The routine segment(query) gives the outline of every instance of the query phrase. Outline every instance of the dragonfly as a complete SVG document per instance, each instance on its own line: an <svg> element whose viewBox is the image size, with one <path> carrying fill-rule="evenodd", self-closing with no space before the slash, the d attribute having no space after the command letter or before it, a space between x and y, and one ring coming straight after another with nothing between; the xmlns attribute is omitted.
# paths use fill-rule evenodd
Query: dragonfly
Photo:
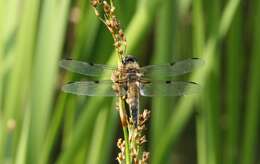
<svg viewBox="0 0 260 164"><path fill-rule="evenodd" d="M191 58L173 63L158 65L149 65L141 67L134 56L128 55L122 58L122 63L118 66L114 66L99 64L88 63L81 61L66 59L60 61L60 66L65 69L72 72L92 77L110 76L110 79L106 80L99 80L79 81L66 84L62 87L62 90L67 93L77 94L75 95L93 96L124 97L129 107L130 115L134 122L134 127L138 126L139 104L140 96L152 97L157 96L183 96L197 93L200 89L200 85L194 82L172 80L172 77L183 75L192 71L200 66L204 63L202 59L196 58ZM156 75L164 79L155 79Z"/></svg>

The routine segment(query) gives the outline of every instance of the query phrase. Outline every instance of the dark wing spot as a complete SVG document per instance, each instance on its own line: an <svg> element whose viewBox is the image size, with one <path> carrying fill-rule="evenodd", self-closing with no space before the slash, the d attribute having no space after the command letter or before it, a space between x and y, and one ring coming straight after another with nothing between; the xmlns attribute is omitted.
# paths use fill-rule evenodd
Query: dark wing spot
<svg viewBox="0 0 260 164"><path fill-rule="evenodd" d="M192 57L194 58L190 58L193 59L198 59L200 58Z"/></svg>
<svg viewBox="0 0 260 164"><path fill-rule="evenodd" d="M67 84L71 84L76 82L74 81L70 81L70 82L65 83Z"/></svg>
<svg viewBox="0 0 260 164"><path fill-rule="evenodd" d="M93 66L94 64L95 63L89 62L89 65Z"/></svg>
<svg viewBox="0 0 260 164"><path fill-rule="evenodd" d="M175 63L176 62L171 62L170 64L172 67Z"/></svg>
<svg viewBox="0 0 260 164"><path fill-rule="evenodd" d="M98 84L99 82L100 81L97 80L93 81L95 84Z"/></svg>
<svg viewBox="0 0 260 164"><path fill-rule="evenodd" d="M198 83L190 81L189 83L195 84L199 84Z"/></svg>
<svg viewBox="0 0 260 164"><path fill-rule="evenodd" d="M74 60L71 58L64 58L67 60Z"/></svg>
<svg viewBox="0 0 260 164"><path fill-rule="evenodd" d="M165 81L166 84L169 84L173 81L167 80L169 81Z"/></svg>

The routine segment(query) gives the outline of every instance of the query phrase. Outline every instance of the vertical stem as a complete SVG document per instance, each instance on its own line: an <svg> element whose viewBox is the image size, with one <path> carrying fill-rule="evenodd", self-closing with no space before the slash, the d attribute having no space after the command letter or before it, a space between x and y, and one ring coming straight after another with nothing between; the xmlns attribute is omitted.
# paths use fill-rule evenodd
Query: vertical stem
<svg viewBox="0 0 260 164"><path fill-rule="evenodd" d="M123 129L125 143L125 147L126 151L125 149L126 164L130 164L131 163L130 156L129 142L129 138L127 126L127 116L125 106L125 99L124 101L123 97L119 97L119 112L122 125Z"/></svg>
<svg viewBox="0 0 260 164"><path fill-rule="evenodd" d="M126 151L125 149L126 164L130 164L130 153L129 146L129 142L128 137L129 139L127 127L123 127L124 138L125 142L125 147Z"/></svg>
<svg viewBox="0 0 260 164"><path fill-rule="evenodd" d="M205 89L204 100L208 100L205 103L206 121L207 130L206 134L207 140L207 164L217 164L222 162L219 162L220 156L220 150L219 152L221 142L220 141L220 118L221 100L220 91L221 89L220 84L221 80L220 75L221 66L220 59L220 53L216 47L216 51L212 53L214 57L212 64L212 72L208 76L205 85ZM210 36L217 36L219 35L218 31L218 27L220 23L221 7L221 2L217 0L214 0L206 4L206 8L208 8L207 14L208 16L206 20L209 23L207 27ZM218 47L218 42L215 46Z"/></svg>
<svg viewBox="0 0 260 164"><path fill-rule="evenodd" d="M193 54L196 55L203 54L203 48L205 45L205 38L204 21L203 12L202 7L203 9L203 4L201 0L194 0L193 3ZM196 126L197 146L197 153L198 163L202 164L206 164L207 162L207 147L205 143L205 142L207 142L206 132L207 134L206 128L207 130L206 118L206 114L205 112L206 110L204 103L201 103L198 108L197 110L198 114L196 116ZM200 98L201 102L202 102L203 98Z"/></svg>
<svg viewBox="0 0 260 164"><path fill-rule="evenodd" d="M260 54L260 49L259 44L260 40L259 35L260 37L260 24L259 20L260 14L260 2L257 0L253 2L255 14L254 12L255 17L252 21L253 25L253 41L251 62L250 65L248 90L246 104L246 110L244 136L242 147L242 153L241 164L248 164L256 162L257 164L256 160L259 155L256 150L257 150L257 142L259 142L259 118L260 110L259 105L260 85L259 87L260 76L259 72L260 66L260 57L259 52Z"/></svg>
<svg viewBox="0 0 260 164"><path fill-rule="evenodd" d="M239 6L238 11L235 16L228 35L227 46L228 47L226 59L227 61L226 87L227 93L226 107L227 111L227 124L226 128L227 135L226 133L225 151L223 155L223 160L224 158L223 164L234 164L239 163L239 159L237 158L239 154L239 141L241 136L239 135L240 123L240 118L242 109L243 101L242 97L243 93L241 87L243 84L243 76L245 51L244 46L243 39L243 23L242 21L243 17L242 10L242 6Z"/></svg>

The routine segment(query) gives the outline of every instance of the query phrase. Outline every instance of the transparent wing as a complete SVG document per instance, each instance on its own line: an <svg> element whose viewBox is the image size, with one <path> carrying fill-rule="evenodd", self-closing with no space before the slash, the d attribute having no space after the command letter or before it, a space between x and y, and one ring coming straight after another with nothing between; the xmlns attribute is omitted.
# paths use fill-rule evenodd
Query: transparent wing
<svg viewBox="0 0 260 164"><path fill-rule="evenodd" d="M78 95L93 96L117 96L113 89L112 88L113 82L109 80L104 80L102 81L83 81L71 83L65 84L62 88L63 91L67 93L70 93ZM123 91L121 92L122 96L125 95L125 91Z"/></svg>
<svg viewBox="0 0 260 164"><path fill-rule="evenodd" d="M156 81L154 82L142 84L141 82L140 93L141 95L150 97L151 96L181 96L198 93L200 91L200 87L199 84L193 82L175 81Z"/></svg>
<svg viewBox="0 0 260 164"><path fill-rule="evenodd" d="M203 65L204 61L202 59L196 58L190 58L192 59L188 59L176 62L177 63L173 63L162 65L151 65L145 66L141 68L141 71L144 75L144 77L153 77L153 78L157 76L161 77L162 76L170 77L171 76L176 76L188 73L192 71L193 71L193 69L197 68L202 65Z"/></svg>
<svg viewBox="0 0 260 164"><path fill-rule="evenodd" d="M100 76L102 75L111 76L111 73L117 68L115 67L106 65L98 64L87 63L85 62L73 60L61 60L60 62L60 66L72 72L81 74L89 76Z"/></svg>

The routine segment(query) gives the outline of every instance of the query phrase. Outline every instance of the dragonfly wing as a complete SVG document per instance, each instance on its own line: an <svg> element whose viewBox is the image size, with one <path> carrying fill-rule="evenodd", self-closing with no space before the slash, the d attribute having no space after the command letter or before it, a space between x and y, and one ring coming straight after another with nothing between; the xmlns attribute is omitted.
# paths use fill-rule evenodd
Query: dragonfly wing
<svg viewBox="0 0 260 164"><path fill-rule="evenodd" d="M72 72L81 74L89 76L99 76L104 75L111 76L111 73L117 68L115 67L106 65L98 64L87 63L85 62L73 60L61 60L60 62L60 66Z"/></svg>
<svg viewBox="0 0 260 164"><path fill-rule="evenodd" d="M78 95L93 96L117 96L116 94L112 88L113 82L109 80L103 80L101 81L83 81L71 83L65 84L62 88L63 91L67 93L70 93ZM121 94L124 95L126 91L122 91Z"/></svg>
<svg viewBox="0 0 260 164"><path fill-rule="evenodd" d="M168 77L172 76L176 76L188 73L192 71L202 65L203 65L204 61L202 59L196 58L190 58L192 59L188 59L176 62L177 63L173 63L162 65L151 65L145 66L141 68L141 71L144 75L144 77L153 77L160 76L158 77L164 76Z"/></svg>
<svg viewBox="0 0 260 164"><path fill-rule="evenodd" d="M157 81L153 82L144 84L141 84L140 91L141 95L144 96L152 97L153 96L181 96L198 93L200 91L200 87L199 84L193 82L175 81Z"/></svg>

